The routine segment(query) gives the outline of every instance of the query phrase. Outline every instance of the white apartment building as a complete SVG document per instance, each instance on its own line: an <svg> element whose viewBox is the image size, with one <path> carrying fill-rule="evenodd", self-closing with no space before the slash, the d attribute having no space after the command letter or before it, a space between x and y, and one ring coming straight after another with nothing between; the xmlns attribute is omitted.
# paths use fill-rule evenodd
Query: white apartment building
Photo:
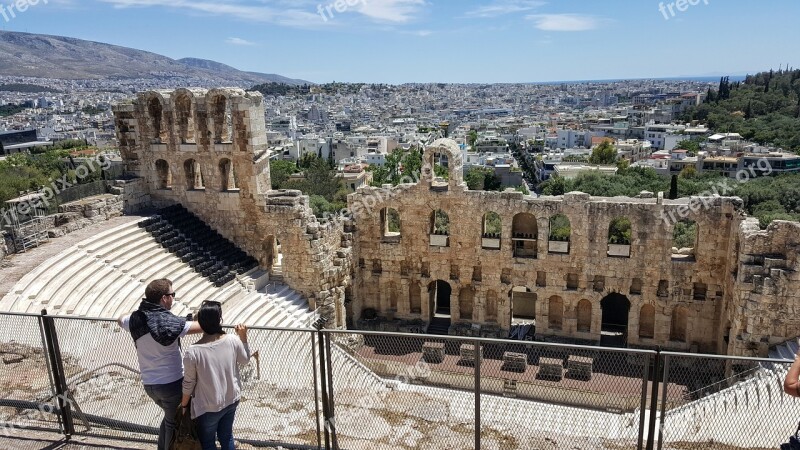
<svg viewBox="0 0 800 450"><path fill-rule="evenodd" d="M654 124L652 123L645 126L645 140L649 141L654 149L659 150L665 150L669 151L674 149L679 141L686 139L685 135L677 134L686 130L686 127L682 125L660 124Z"/></svg>

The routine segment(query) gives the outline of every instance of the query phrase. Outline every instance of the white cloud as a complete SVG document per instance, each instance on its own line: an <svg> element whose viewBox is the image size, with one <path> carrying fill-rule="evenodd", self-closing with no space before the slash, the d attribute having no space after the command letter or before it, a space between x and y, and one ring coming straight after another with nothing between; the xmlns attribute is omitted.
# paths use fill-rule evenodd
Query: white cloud
<svg viewBox="0 0 800 450"><path fill-rule="evenodd" d="M357 6L357 12L371 19L383 22L405 23L415 19L417 15L426 4L426 0L361 0L360 7Z"/></svg>
<svg viewBox="0 0 800 450"><path fill-rule="evenodd" d="M110 4L117 8L144 7L158 7L169 8L182 11L220 16L227 16L242 20L272 23L289 26L300 27L317 27L325 24L315 9L301 9L289 7L276 7L263 4L254 6L241 3L237 0L222 0L215 2L208 0L195 1L191 0L98 0L104 3Z"/></svg>
<svg viewBox="0 0 800 450"><path fill-rule="evenodd" d="M484 18L495 17L503 15L521 13L527 12L538 8L546 4L544 1L534 0L496 0L494 3L474 9L465 13L464 17L474 17Z"/></svg>
<svg viewBox="0 0 800 450"><path fill-rule="evenodd" d="M536 28L546 31L586 31L598 28L604 19L591 16L576 14L537 14L535 15L528 15L526 19L533 21Z"/></svg>
<svg viewBox="0 0 800 450"><path fill-rule="evenodd" d="M230 37L225 40L226 43L234 45L245 46L251 46L255 45L255 43L241 38L235 37Z"/></svg>

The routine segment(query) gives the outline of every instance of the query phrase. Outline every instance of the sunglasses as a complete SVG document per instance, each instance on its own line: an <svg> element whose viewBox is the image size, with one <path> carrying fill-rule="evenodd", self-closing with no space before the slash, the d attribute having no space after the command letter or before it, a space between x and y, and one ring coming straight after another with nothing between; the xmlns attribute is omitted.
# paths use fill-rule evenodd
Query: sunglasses
<svg viewBox="0 0 800 450"><path fill-rule="evenodd" d="M165 294L165 296L172 296L170 297L176 298L176 294L173 290L173 292Z"/></svg>

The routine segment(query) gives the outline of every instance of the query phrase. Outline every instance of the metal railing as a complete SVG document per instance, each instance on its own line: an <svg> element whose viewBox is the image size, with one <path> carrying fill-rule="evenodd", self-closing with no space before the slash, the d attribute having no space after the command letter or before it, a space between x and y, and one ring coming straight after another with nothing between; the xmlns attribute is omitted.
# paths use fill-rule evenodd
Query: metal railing
<svg viewBox="0 0 800 450"><path fill-rule="evenodd" d="M775 448L794 431L800 412L800 402L782 394L781 386L789 361L506 340L378 332L253 327L249 333L250 349L260 355L242 370L243 388L234 428L235 439L258 446L279 445L285 448L341 449L536 448L623 448L652 449ZM67 436L86 435L153 442L163 413L142 390L133 340L113 321L104 319L0 313L0 329L9 331L0 338L0 432L10 436L23 429L55 430ZM189 346L197 337L186 337L182 345Z"/></svg>

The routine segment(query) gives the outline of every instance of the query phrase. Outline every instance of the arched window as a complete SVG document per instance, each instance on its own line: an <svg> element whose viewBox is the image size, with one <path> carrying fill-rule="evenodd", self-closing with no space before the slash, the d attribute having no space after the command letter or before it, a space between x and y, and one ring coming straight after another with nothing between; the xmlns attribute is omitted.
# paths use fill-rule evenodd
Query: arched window
<svg viewBox="0 0 800 450"><path fill-rule="evenodd" d="M655 322L655 307L649 304L644 304L640 310L639 327L639 338L647 338L651 339L654 338Z"/></svg>
<svg viewBox="0 0 800 450"><path fill-rule="evenodd" d="M512 240L514 244L513 255L518 258L537 258L538 227L536 219L533 215L526 213L521 213L514 216L512 223Z"/></svg>
<svg viewBox="0 0 800 450"><path fill-rule="evenodd" d="M562 298L558 296L554 296L549 299L548 306L548 324L550 329L558 330L562 330L563 318L563 311L564 307Z"/></svg>
<svg viewBox="0 0 800 450"><path fill-rule="evenodd" d="M184 91L179 94L175 99L175 116L178 129L178 136L180 144L195 143L195 124L193 112L192 98Z"/></svg>
<svg viewBox="0 0 800 450"><path fill-rule="evenodd" d="M698 234L698 228L696 222L688 220L682 220L674 224L673 230L672 255L672 259L693 261L695 257L695 249L697 244Z"/></svg>
<svg viewBox="0 0 800 450"><path fill-rule="evenodd" d="M552 253L569 253L570 240L571 236L571 225L569 220L564 214L558 214L550 218L549 222L548 251Z"/></svg>
<svg viewBox="0 0 800 450"><path fill-rule="evenodd" d="M419 282L414 282L409 285L409 301L410 305L411 313L417 314L421 313L421 288Z"/></svg>
<svg viewBox="0 0 800 450"><path fill-rule="evenodd" d="M496 322L498 313L498 299L496 291L488 291L486 295L486 301L485 314L487 322Z"/></svg>
<svg viewBox="0 0 800 450"><path fill-rule="evenodd" d="M157 180L156 181L157 189L172 189L172 175L170 167L167 161L163 160L159 160L155 164L156 168L156 172Z"/></svg>
<svg viewBox="0 0 800 450"><path fill-rule="evenodd" d="M184 168L187 190L201 190L205 189L201 166L195 159L190 159L184 162Z"/></svg>
<svg viewBox="0 0 800 450"><path fill-rule="evenodd" d="M688 309L680 305L673 309L670 331L670 341L686 342L687 338Z"/></svg>
<svg viewBox="0 0 800 450"><path fill-rule="evenodd" d="M537 294L530 291L530 289L525 286L515 286L509 294L511 297L512 323L519 322L525 323L536 319L536 308Z"/></svg>
<svg viewBox="0 0 800 450"><path fill-rule="evenodd" d="M579 300L577 307L577 332L591 332L592 310L592 306L590 301L586 299Z"/></svg>
<svg viewBox="0 0 800 450"><path fill-rule="evenodd" d="M221 181L221 189L223 192L228 191L234 191L238 190L238 184L233 164L230 160L226 158L221 160L219 164L220 177Z"/></svg>
<svg viewBox="0 0 800 450"><path fill-rule="evenodd" d="M470 287L464 287L460 290L459 297L459 311L460 319L464 321L473 321L474 290Z"/></svg>
<svg viewBox="0 0 800 450"><path fill-rule="evenodd" d="M489 249L500 249L502 226L502 222L499 214L490 211L483 216L482 227L482 247Z"/></svg>
<svg viewBox="0 0 800 450"><path fill-rule="evenodd" d="M445 247L449 246L449 237L450 231L449 226L450 226L448 214L441 210L438 209L431 213L430 222L430 246L436 246Z"/></svg>
<svg viewBox="0 0 800 450"><path fill-rule="evenodd" d="M612 219L609 226L608 237L608 256L613 256L630 257L630 247L632 240L632 229L630 219L623 217Z"/></svg>
<svg viewBox="0 0 800 450"><path fill-rule="evenodd" d="M390 282L387 286L388 304L388 308L396 312L398 309L398 290L396 285L394 282Z"/></svg>
<svg viewBox="0 0 800 450"><path fill-rule="evenodd" d="M392 208L385 208L381 210L381 230L384 240L398 239L401 235L401 226L400 215L398 211Z"/></svg>
<svg viewBox="0 0 800 450"><path fill-rule="evenodd" d="M160 101L157 97L152 97L148 103L148 111L152 132L151 143L166 143L167 139L167 131L165 128L163 121L163 107Z"/></svg>
<svg viewBox="0 0 800 450"><path fill-rule="evenodd" d="M233 121L231 108L229 103L225 96L221 95L216 95L213 99L211 104L212 108L212 114L214 127L213 130L213 143L228 143L232 142L232 127Z"/></svg>

